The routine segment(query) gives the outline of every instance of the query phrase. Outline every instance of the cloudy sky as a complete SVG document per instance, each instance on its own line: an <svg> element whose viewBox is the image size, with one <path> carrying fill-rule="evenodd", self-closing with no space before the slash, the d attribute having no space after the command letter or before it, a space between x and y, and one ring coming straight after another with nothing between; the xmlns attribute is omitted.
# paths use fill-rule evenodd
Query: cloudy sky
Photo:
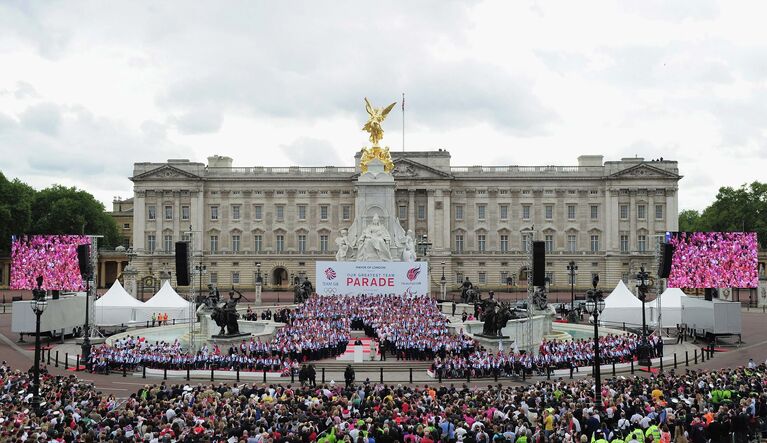
<svg viewBox="0 0 767 443"><path fill-rule="evenodd" d="M115 196L132 196L132 163L185 157L198 162L213 154L232 156L237 166L353 164L353 153L365 145L363 96L382 106L406 95L406 150L446 149L452 153L454 165L488 164L573 165L580 154L603 154L611 160L634 155L678 160L682 175L679 207L701 209L712 200L718 187L767 178L767 35L764 31L765 2L633 0L609 2L540 1L326 2L52 1L0 1L0 171L41 188L56 182L85 188L107 204ZM387 145L401 150L401 111L398 105L385 125Z"/></svg>

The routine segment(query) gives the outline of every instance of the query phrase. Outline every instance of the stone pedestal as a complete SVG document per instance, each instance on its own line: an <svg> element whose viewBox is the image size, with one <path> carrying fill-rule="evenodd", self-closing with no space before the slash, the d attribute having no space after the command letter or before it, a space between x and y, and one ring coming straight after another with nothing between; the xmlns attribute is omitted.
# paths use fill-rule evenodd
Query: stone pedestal
<svg viewBox="0 0 767 443"><path fill-rule="evenodd" d="M170 282L171 278L171 276L170 272L163 270L164 271L160 271L160 288L162 288L166 282Z"/></svg>
<svg viewBox="0 0 767 443"><path fill-rule="evenodd" d="M137 298L137 278L138 272L132 265L128 265L123 272L124 288L129 294L135 298Z"/></svg>
<svg viewBox="0 0 767 443"><path fill-rule="evenodd" d="M767 277L760 277L757 298L757 303L759 307L763 307L767 306Z"/></svg>
<svg viewBox="0 0 767 443"><path fill-rule="evenodd" d="M348 229L348 239L353 247L357 246L358 237L373 220L373 216L378 216L379 222L391 237L390 250L392 261L401 261L406 234L395 214L395 182L393 177L390 173L385 171L383 163L377 159L368 163L368 171L359 176L356 184L355 215L353 223Z"/></svg>
<svg viewBox="0 0 767 443"><path fill-rule="evenodd" d="M255 297L254 304L259 305L263 304L262 303L262 284L258 281L255 285Z"/></svg>

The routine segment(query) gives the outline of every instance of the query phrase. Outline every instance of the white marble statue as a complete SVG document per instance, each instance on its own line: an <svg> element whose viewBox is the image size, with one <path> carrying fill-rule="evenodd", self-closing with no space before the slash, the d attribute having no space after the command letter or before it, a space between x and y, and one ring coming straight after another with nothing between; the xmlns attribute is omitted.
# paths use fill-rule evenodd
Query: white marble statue
<svg viewBox="0 0 767 443"><path fill-rule="evenodd" d="M408 230L403 242L402 262L414 262L416 259L415 242L412 230Z"/></svg>
<svg viewBox="0 0 767 443"><path fill-rule="evenodd" d="M336 261L347 261L348 256L350 248L347 229L342 229L338 238L335 239L338 249L336 256Z"/></svg>
<svg viewBox="0 0 767 443"><path fill-rule="evenodd" d="M392 261L390 248L391 238L386 228L381 225L377 214L373 216L372 223L364 228L357 240L357 246L356 261Z"/></svg>

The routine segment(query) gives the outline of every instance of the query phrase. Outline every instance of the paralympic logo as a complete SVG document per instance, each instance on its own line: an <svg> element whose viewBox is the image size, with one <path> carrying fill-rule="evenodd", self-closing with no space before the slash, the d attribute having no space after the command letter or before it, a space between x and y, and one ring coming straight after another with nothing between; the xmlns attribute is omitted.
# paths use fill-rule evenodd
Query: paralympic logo
<svg viewBox="0 0 767 443"><path fill-rule="evenodd" d="M417 268L412 268L408 270L407 275L407 277L409 281L413 281L417 278L421 271L421 267L415 267Z"/></svg>

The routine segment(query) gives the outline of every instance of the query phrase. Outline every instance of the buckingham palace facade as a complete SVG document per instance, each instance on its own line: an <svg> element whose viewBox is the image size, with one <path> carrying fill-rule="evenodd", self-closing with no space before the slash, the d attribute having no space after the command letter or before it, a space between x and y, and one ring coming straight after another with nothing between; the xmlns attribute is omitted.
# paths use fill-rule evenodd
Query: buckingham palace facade
<svg viewBox="0 0 767 443"><path fill-rule="evenodd" d="M606 162L601 155L582 155L575 166L453 166L447 150L412 152L392 152L396 190L396 215L405 230L411 229L417 236L419 256L429 261L432 288L437 288L443 273L453 289L465 276L484 289L526 288L527 270L526 234L546 244L546 272L553 290L570 290L569 262L577 264L576 288L589 287L593 273L599 274L604 286L614 286L618 279L628 279L643 266L655 270L655 244L665 232L678 229L678 182L680 178L677 161L630 158ZM135 163L133 177L133 263L141 278L174 270L174 242L191 241L191 269L205 268L192 279L195 290L200 283L251 290L258 274L262 276L265 290L287 288L294 278L314 278L315 260L334 260L336 235L353 221L356 180L359 174L359 152L354 167L233 167L231 157L211 156L206 164L177 159L161 163Z"/></svg>

